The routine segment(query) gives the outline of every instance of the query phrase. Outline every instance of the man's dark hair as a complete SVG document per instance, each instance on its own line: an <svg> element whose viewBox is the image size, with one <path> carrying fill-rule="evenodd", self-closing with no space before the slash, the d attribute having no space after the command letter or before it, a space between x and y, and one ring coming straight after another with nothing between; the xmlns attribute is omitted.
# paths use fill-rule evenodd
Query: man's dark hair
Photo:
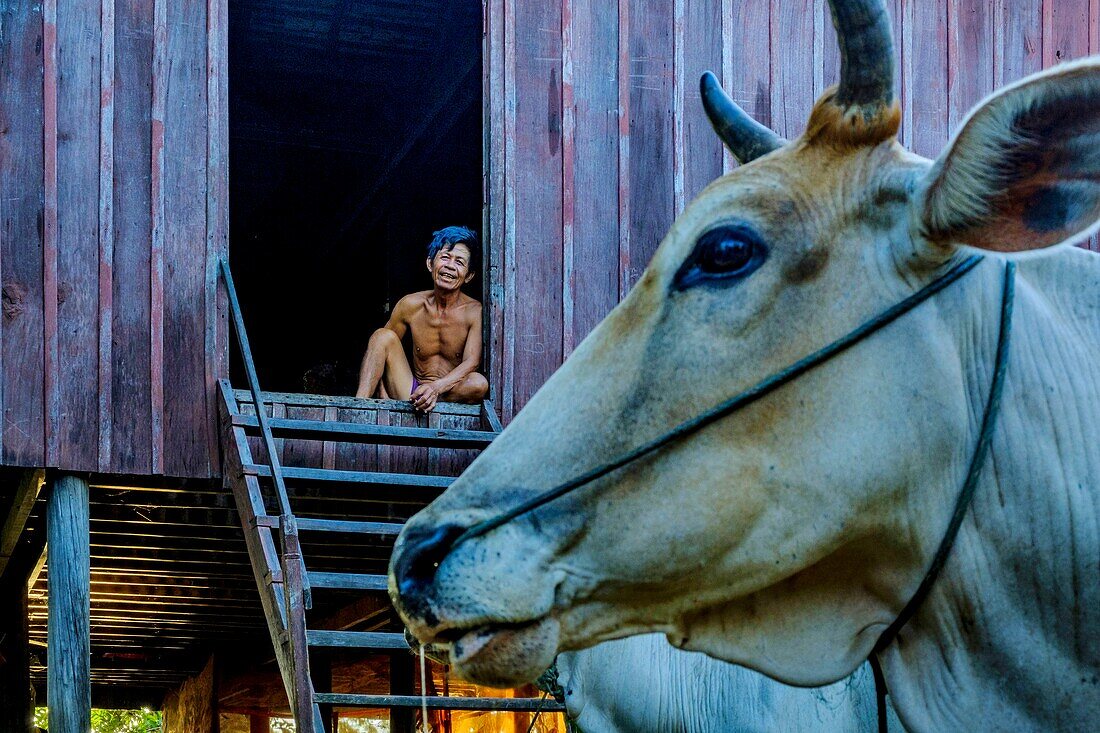
<svg viewBox="0 0 1100 733"><path fill-rule="evenodd" d="M434 260L435 256L442 250L451 250L456 245L463 244L470 250L469 272L474 273L478 272L480 265L480 244L476 233L467 227L457 226L450 226L435 232L432 240L428 247L427 255L429 260Z"/></svg>

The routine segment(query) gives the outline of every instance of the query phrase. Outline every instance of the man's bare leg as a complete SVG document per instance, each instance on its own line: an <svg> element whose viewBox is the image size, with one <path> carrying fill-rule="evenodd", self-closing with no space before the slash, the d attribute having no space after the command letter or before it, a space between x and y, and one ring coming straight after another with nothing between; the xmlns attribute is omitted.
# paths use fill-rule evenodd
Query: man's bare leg
<svg viewBox="0 0 1100 733"><path fill-rule="evenodd" d="M362 363L356 397L372 397L384 384L384 391L391 399L408 399L411 394L413 375L400 340L394 332L383 327L374 332L369 341L367 350Z"/></svg>
<svg viewBox="0 0 1100 733"><path fill-rule="evenodd" d="M479 373L475 372L470 374L461 382L442 395L441 399L445 401L467 403L477 403L484 399L488 391L488 383L485 377Z"/></svg>

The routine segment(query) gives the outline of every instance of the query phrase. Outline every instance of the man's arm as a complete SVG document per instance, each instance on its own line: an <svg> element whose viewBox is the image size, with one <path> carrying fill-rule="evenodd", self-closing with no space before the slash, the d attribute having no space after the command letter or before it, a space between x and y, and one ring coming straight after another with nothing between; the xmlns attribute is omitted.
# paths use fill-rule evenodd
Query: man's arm
<svg viewBox="0 0 1100 733"><path fill-rule="evenodd" d="M410 318L416 306L412 301L412 296L408 295L399 300L392 311L388 320L384 327L396 333L399 339L403 339L407 331Z"/></svg>
<svg viewBox="0 0 1100 733"><path fill-rule="evenodd" d="M426 412L433 409L440 396L444 395L474 372L480 364L482 345L482 305L477 303L470 308L470 317L467 321L468 332L461 362L450 372L434 382L420 385L411 396L411 401L416 408Z"/></svg>

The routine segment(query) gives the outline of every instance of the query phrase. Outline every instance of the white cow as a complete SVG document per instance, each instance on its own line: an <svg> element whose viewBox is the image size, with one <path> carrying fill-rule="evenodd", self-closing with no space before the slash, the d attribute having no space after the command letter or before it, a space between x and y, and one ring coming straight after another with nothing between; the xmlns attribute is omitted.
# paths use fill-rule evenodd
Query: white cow
<svg viewBox="0 0 1100 733"><path fill-rule="evenodd" d="M417 638L449 643L458 674L500 685L537 676L558 653L630 635L661 631L675 645L755 669L786 683L813 686L842 680L876 653L901 722L914 731L1096 731L1100 713L1100 256L1066 246L1095 231L1100 214L1100 58L1066 64L1030 77L983 101L934 163L901 149L889 21L883 0L829 0L841 45L841 82L816 104L804 135L786 144L750 121L706 78L703 95L716 128L745 165L711 184L677 219L638 284L448 491L405 525L391 560L390 594ZM767 380L920 292L932 298L792 381ZM964 484L976 489L949 555L939 553ZM762 397L695 430L691 420L740 393ZM1007 369L998 419L983 431L1003 345ZM946 560L926 597L910 606L934 558ZM1016 290L1010 343L1000 338L1009 287ZM908 609L915 612L897 635L883 635ZM1026 252L1016 276L1003 254Z"/></svg>
<svg viewBox="0 0 1100 733"><path fill-rule="evenodd" d="M874 733L878 725L873 677L867 664L847 679L821 688L795 688L778 683L750 670L672 647L662 635L644 635L604 643L583 651L562 653L557 659L558 681L564 692L569 717L583 733L773 733L786 731L809 733ZM888 706L890 731L902 730L892 708Z"/></svg>

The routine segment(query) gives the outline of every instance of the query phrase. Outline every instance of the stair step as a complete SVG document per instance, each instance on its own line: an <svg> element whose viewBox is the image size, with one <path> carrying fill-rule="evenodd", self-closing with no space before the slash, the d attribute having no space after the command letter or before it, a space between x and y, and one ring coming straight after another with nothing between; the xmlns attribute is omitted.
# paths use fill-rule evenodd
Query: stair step
<svg viewBox="0 0 1100 733"><path fill-rule="evenodd" d="M384 536L397 536L401 531L404 525L399 523L368 521L342 520L334 520L298 517L295 522L299 531L322 531L355 534L368 534ZM280 527L280 517L271 515L264 515L255 517L255 526L277 529Z"/></svg>
<svg viewBox="0 0 1100 733"><path fill-rule="evenodd" d="M315 647L334 647L368 649L389 649L408 650L409 646L404 634L391 632L365 632L318 630L308 630L307 635L308 645Z"/></svg>
<svg viewBox="0 0 1100 733"><path fill-rule="evenodd" d="M552 699L526 698L490 698L427 696L426 704L429 709L464 710L469 711L499 711L530 712L541 711L547 713L564 712L565 706ZM379 695L368 695L333 693L315 693L314 699L317 703L341 706L389 708L419 708L425 700L419 696Z"/></svg>
<svg viewBox="0 0 1100 733"><path fill-rule="evenodd" d="M496 436L495 432L473 430L426 428L329 421L275 418L268 420L275 437L310 440L420 447L430 447L460 449L480 449L489 445ZM253 415L237 415L232 417L232 424L237 427L243 427L253 434L259 434L258 419Z"/></svg>
<svg viewBox="0 0 1100 733"><path fill-rule="evenodd" d="M445 489L454 481L454 477L408 474L290 467L283 466L282 471L284 479L289 481L310 482L325 482L383 486L423 487ZM264 478L271 478L271 470L269 466L257 464L244 464L244 474Z"/></svg>
<svg viewBox="0 0 1100 733"><path fill-rule="evenodd" d="M332 520L305 518L297 518L297 525L299 530L381 535L386 536L397 536L405 525L398 523L343 520Z"/></svg>
<svg viewBox="0 0 1100 733"><path fill-rule="evenodd" d="M352 573L339 573L310 571L308 575L310 587L314 588L381 591L387 590L387 576L379 575Z"/></svg>

